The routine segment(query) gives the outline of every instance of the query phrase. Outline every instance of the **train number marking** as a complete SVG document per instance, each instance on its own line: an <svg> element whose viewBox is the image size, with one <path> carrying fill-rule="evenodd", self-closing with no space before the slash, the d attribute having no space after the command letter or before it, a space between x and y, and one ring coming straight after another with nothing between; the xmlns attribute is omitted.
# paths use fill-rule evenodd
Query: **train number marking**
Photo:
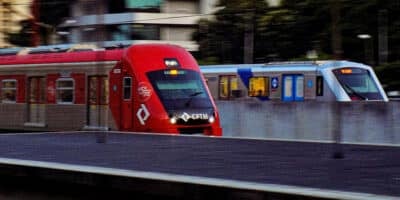
<svg viewBox="0 0 400 200"><path fill-rule="evenodd" d="M145 105L143 104L139 105L141 106L138 110L136 114L141 125L145 125L145 121L150 117L150 114L147 109Z"/></svg>

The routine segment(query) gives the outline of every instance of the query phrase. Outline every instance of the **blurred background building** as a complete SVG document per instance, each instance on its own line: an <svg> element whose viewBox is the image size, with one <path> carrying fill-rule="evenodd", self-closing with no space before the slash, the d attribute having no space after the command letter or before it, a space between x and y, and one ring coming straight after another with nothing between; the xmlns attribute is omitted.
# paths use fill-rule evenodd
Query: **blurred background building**
<svg viewBox="0 0 400 200"><path fill-rule="evenodd" d="M31 4L32 0L0 0L0 48L5 47L9 47L14 46L8 42L7 38L9 33L10 34L19 32L22 28L21 22L26 22L33 18L31 10Z"/></svg>
<svg viewBox="0 0 400 200"><path fill-rule="evenodd" d="M217 0L133 0L113 1L99 0L95 1L87 0L79 0L71 2L71 16L64 21L59 27L66 36L69 43L74 43L104 41L107 43L122 43L165 42L172 43L182 46L191 51L198 51L198 45L192 39L192 35L197 29L197 23L201 17L205 17L215 11L215 5ZM96 7L92 7L95 3Z"/></svg>
<svg viewBox="0 0 400 200"><path fill-rule="evenodd" d="M39 0L0 0L1 4L0 9L0 48L15 46L19 46L17 42L9 43L10 37L18 37L17 33L21 33L25 27L25 32L41 31L46 33L44 37L38 38L39 33L30 36L25 34L20 35L17 41L24 37L32 42L22 41L20 47L24 42L29 43L33 46L46 44L69 43L105 42L106 44L119 43L125 44L149 42L166 42L180 45L191 51L198 51L199 45L193 39L193 34L198 28L198 23L201 18L212 18L212 14L220 8L216 6L220 0L116 0L112 1L108 0L81 0L61 1ZM267 0L271 6L275 6L279 4L280 0ZM51 20L55 23L45 24L50 20L45 18L60 18ZM53 10L64 9L66 13L54 11Z"/></svg>

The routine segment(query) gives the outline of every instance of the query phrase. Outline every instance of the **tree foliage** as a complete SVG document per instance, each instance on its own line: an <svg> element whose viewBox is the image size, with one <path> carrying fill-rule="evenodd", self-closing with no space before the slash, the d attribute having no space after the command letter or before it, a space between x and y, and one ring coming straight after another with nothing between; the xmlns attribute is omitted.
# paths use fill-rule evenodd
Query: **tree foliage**
<svg viewBox="0 0 400 200"><path fill-rule="evenodd" d="M38 12L39 16L37 20L38 22L47 25L45 26L39 26L40 28L40 35L42 39L42 43L47 44L52 34L56 34L53 32L56 31L56 27L65 20L65 18L69 16L70 14L70 9L69 11L70 6L73 2L73 0L56 0L58 1L50 0L37 0L38 4L38 8L39 10Z"/></svg>
<svg viewBox="0 0 400 200"><path fill-rule="evenodd" d="M375 72L376 72L379 79L383 85L386 91L400 91L400 78L399 80L398 76L400 73L400 61L397 62L389 63L376 67Z"/></svg>
<svg viewBox="0 0 400 200"><path fill-rule="evenodd" d="M18 33L9 33L7 34L7 38L8 42L17 46L31 46L32 42L33 33L32 24L31 20L23 20L19 22L21 29Z"/></svg>
<svg viewBox="0 0 400 200"><path fill-rule="evenodd" d="M215 57L217 62L236 62L240 63L243 52L243 26L252 21L246 21L247 11L257 10L253 22L255 29L255 45L254 52L256 61L286 60L304 58L309 50L313 50L325 58L333 58L332 43L332 7L335 2L339 7L338 12L339 20L338 25L341 38L340 46L342 51L342 58L358 61L365 62L365 42L356 36L360 34L370 34L373 45L373 59L376 63L378 59L378 39L382 33L379 28L386 27L389 46L389 61L398 59L400 42L399 16L400 8L399 1L381 0L330 0L326 1L314 0L283 0L280 7L270 8L264 1L256 1L255 5L248 1L238 1L220 0L218 5L223 8L216 13L215 20L203 20L195 38L200 44L202 58ZM382 18L381 13L386 13Z"/></svg>
<svg viewBox="0 0 400 200"><path fill-rule="evenodd" d="M223 6L223 9L218 10L215 14L215 20L202 20L199 24L199 31L194 34L195 41L198 41L201 50L200 55L204 60L203 61L207 63L211 62L224 63L239 63L243 62L244 32L249 25L254 25L255 30L258 28L257 23L264 14L269 5L263 0L253 0L249 1L235 0L221 0L218 4L218 6ZM257 37L261 37L257 32L254 36L256 41L262 41Z"/></svg>

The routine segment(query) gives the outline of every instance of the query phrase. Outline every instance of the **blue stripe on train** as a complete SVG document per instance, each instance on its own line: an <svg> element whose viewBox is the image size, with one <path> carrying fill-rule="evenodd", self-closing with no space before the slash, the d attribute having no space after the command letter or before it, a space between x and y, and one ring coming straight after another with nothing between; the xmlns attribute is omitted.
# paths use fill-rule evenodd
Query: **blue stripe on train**
<svg viewBox="0 0 400 200"><path fill-rule="evenodd" d="M246 87L248 91L249 89L249 81L252 76L253 78L253 72L252 74L251 68L239 68L237 72L238 73L241 80ZM267 97L257 97L258 99L262 101L266 101L270 99Z"/></svg>

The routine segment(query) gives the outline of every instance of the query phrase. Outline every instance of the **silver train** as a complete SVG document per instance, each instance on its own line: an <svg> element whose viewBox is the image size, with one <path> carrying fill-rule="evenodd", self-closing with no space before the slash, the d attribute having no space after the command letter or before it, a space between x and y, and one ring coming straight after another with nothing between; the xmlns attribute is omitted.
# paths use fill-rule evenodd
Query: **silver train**
<svg viewBox="0 0 400 200"><path fill-rule="evenodd" d="M379 81L371 67L360 63L345 61L306 61L304 62L276 62L264 64L242 64L220 65L206 65L200 66L201 70L205 77L212 95L215 100L245 100L268 101L299 102L300 101L336 101L340 102L361 101L381 101L385 102L389 101Z"/></svg>

